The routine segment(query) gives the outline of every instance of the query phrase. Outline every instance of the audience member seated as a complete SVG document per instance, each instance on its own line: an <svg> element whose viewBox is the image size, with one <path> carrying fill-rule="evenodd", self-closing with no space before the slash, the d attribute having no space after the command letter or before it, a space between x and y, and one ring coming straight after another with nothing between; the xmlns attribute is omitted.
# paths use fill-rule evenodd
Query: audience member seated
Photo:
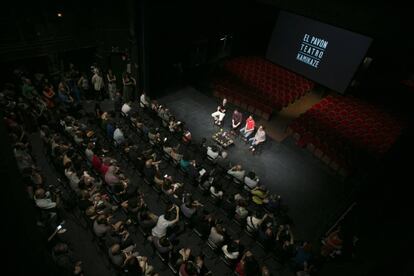
<svg viewBox="0 0 414 276"><path fill-rule="evenodd" d="M143 199L143 195L142 195L137 196L139 197L135 196L121 203L121 206L126 210L128 214L134 218L137 218L139 211L143 208L145 208L145 204Z"/></svg>
<svg viewBox="0 0 414 276"><path fill-rule="evenodd" d="M204 256L203 254L199 254L201 255L197 255L195 259L196 271L197 269L196 274L200 276L206 276L209 271L205 265Z"/></svg>
<svg viewBox="0 0 414 276"><path fill-rule="evenodd" d="M231 242L222 246L222 248L221 248L224 255L227 260L230 261L235 264L235 262L238 258L240 253L240 240L232 240Z"/></svg>
<svg viewBox="0 0 414 276"><path fill-rule="evenodd" d="M77 174L75 169L73 167L71 162L69 161L65 166L65 175L69 181L69 184L72 189L75 193L79 194L80 190L79 188L80 178Z"/></svg>
<svg viewBox="0 0 414 276"><path fill-rule="evenodd" d="M210 234L211 229L216 223L216 221L213 214L210 213L205 210L202 210L202 215L200 216L195 217L196 219L195 227L200 234L203 239L208 237Z"/></svg>
<svg viewBox="0 0 414 276"><path fill-rule="evenodd" d="M218 199L221 200L223 196L223 191L221 183L217 181L215 181L210 187L210 192L213 197Z"/></svg>
<svg viewBox="0 0 414 276"><path fill-rule="evenodd" d="M341 231L341 227L339 226L336 230L332 232L322 241L321 254L324 257L331 256L329 257L334 257L335 255L340 254L342 248L343 242L343 235Z"/></svg>
<svg viewBox="0 0 414 276"><path fill-rule="evenodd" d="M152 145L157 145L161 143L162 142L161 138L161 134L159 133L157 129L150 129L148 133L148 138L149 140Z"/></svg>
<svg viewBox="0 0 414 276"><path fill-rule="evenodd" d="M93 195L92 200L95 211L97 215L110 215L113 209L116 209L116 206L114 206L110 203L108 199L108 195L104 194L100 195L102 194L96 193L98 194Z"/></svg>
<svg viewBox="0 0 414 276"><path fill-rule="evenodd" d="M291 230L289 224L283 225L284 224L280 225L278 231L276 235L276 250L277 254L282 262L286 262L292 258L293 256L294 237Z"/></svg>
<svg viewBox="0 0 414 276"><path fill-rule="evenodd" d="M236 165L227 171L227 173L235 178L240 181L243 181L244 179L245 174L245 170L243 170L241 165Z"/></svg>
<svg viewBox="0 0 414 276"><path fill-rule="evenodd" d="M125 103L124 103L121 109L121 111L125 116L129 115L129 111L130 112L132 108L131 109L132 102L130 101Z"/></svg>
<svg viewBox="0 0 414 276"><path fill-rule="evenodd" d="M191 253L191 249L186 247L184 247L172 254L172 260L171 260L174 265L175 266L179 268L181 265L181 264L185 263L191 259L192 259Z"/></svg>
<svg viewBox="0 0 414 276"><path fill-rule="evenodd" d="M112 187L120 182L120 179L118 175L119 168L113 165L110 165L104 177L105 181L105 183Z"/></svg>
<svg viewBox="0 0 414 276"><path fill-rule="evenodd" d="M275 236L273 229L274 227L274 219L273 214L269 214L267 218L265 218L259 229L258 234L258 238L261 243L266 250L270 249L274 246Z"/></svg>
<svg viewBox="0 0 414 276"><path fill-rule="evenodd" d="M246 120L245 126L241 129L240 128L240 132L246 140L247 142L247 139L253 132L255 128L255 122L252 116L250 115Z"/></svg>
<svg viewBox="0 0 414 276"><path fill-rule="evenodd" d="M185 153L181 159L180 162L180 167L182 170L183 171L188 173L189 169L190 165L191 167L191 162L196 161L194 160L190 160L189 155Z"/></svg>
<svg viewBox="0 0 414 276"><path fill-rule="evenodd" d="M105 236L108 231L110 230L110 226L108 224L108 217L105 215L99 215L94 222L93 227L94 232L96 236L101 238Z"/></svg>
<svg viewBox="0 0 414 276"><path fill-rule="evenodd" d="M169 258L170 252L172 251L173 247L173 246L169 239L165 236L161 238L153 237L153 243L155 248L160 254L163 258L168 260Z"/></svg>
<svg viewBox="0 0 414 276"><path fill-rule="evenodd" d="M173 195L174 197L178 197L175 194L178 188L182 187L183 184L178 182L173 182L172 176L170 176L166 175L165 177L164 175L164 180L163 184L161 188L163 192L167 195Z"/></svg>
<svg viewBox="0 0 414 276"><path fill-rule="evenodd" d="M228 155L227 151L221 151L221 152L217 158L216 157L215 162L217 165L216 169L218 174L222 174L225 173L229 166L229 163L227 159Z"/></svg>
<svg viewBox="0 0 414 276"><path fill-rule="evenodd" d="M117 145L120 145L124 144L125 140L125 138L123 132L120 127L121 126L116 126L116 128L113 135L113 138Z"/></svg>
<svg viewBox="0 0 414 276"><path fill-rule="evenodd" d="M158 218L155 214L145 209L138 213L138 222L141 228L144 232L146 235L150 234L153 227L157 224Z"/></svg>
<svg viewBox="0 0 414 276"><path fill-rule="evenodd" d="M94 150L93 152L94 146L94 144L92 143L88 143L87 148L85 150L85 154L89 162L93 162L92 161L94 154Z"/></svg>
<svg viewBox="0 0 414 276"><path fill-rule="evenodd" d="M255 146L256 146L262 143L266 140L266 135L265 130L263 126L259 126L254 137L249 139L249 141L251 144L250 149L252 150L250 151L255 151Z"/></svg>
<svg viewBox="0 0 414 276"><path fill-rule="evenodd" d="M247 204L245 200L238 200L237 203L235 211L235 219L239 221L242 221L246 219L249 213L247 209Z"/></svg>
<svg viewBox="0 0 414 276"><path fill-rule="evenodd" d="M265 205L265 208L270 212L274 213L278 212L281 208L281 195L271 194L268 199L268 201Z"/></svg>
<svg viewBox="0 0 414 276"><path fill-rule="evenodd" d="M112 140L114 138L115 126L113 121L112 120L108 120L106 124L106 135L107 135L106 137L110 140Z"/></svg>
<svg viewBox="0 0 414 276"><path fill-rule="evenodd" d="M191 199L193 198L188 197L184 197L184 203L181 204L180 209L184 217L190 220L192 220L196 215L197 209L198 207L202 207L203 205L196 200Z"/></svg>
<svg viewBox="0 0 414 276"><path fill-rule="evenodd" d="M261 216L257 211L252 214L252 215L247 217L246 220L247 225L246 230L251 233L256 233L259 229L264 220L268 217L268 216L267 212L264 216Z"/></svg>
<svg viewBox="0 0 414 276"><path fill-rule="evenodd" d="M196 265L193 261L189 260L190 261L185 262L180 265L179 271L179 275L182 276L196 276L197 274L197 269Z"/></svg>
<svg viewBox="0 0 414 276"><path fill-rule="evenodd" d="M169 117L168 128L171 133L177 133L182 131L182 125L181 121L177 121L174 116Z"/></svg>
<svg viewBox="0 0 414 276"><path fill-rule="evenodd" d="M80 146L83 145L84 141L83 135L84 135L82 131L78 130L75 132L74 141L75 143Z"/></svg>
<svg viewBox="0 0 414 276"><path fill-rule="evenodd" d="M73 254L66 243L58 242L53 248L52 253L52 257L55 263L58 267L60 276L61 275L83 275L81 266L81 262L75 260Z"/></svg>
<svg viewBox="0 0 414 276"><path fill-rule="evenodd" d="M250 171L244 178L245 189L250 191L251 190L258 186L259 180L259 179L253 171Z"/></svg>
<svg viewBox="0 0 414 276"><path fill-rule="evenodd" d="M225 236L225 229L220 224L216 224L216 225L211 227L210 233L208 239L211 243L213 243L216 247L220 247L223 242L224 242Z"/></svg>
<svg viewBox="0 0 414 276"><path fill-rule="evenodd" d="M292 260L293 262L293 267L295 272L304 271L308 269L308 266L312 258L312 252L311 254L312 247L310 243L305 241L301 245L296 248L296 251L294 256Z"/></svg>
<svg viewBox="0 0 414 276"><path fill-rule="evenodd" d="M163 126L166 127L168 126L169 119L171 116L171 114L168 108L164 107L160 105L159 112L158 110L158 115L163 121Z"/></svg>
<svg viewBox="0 0 414 276"><path fill-rule="evenodd" d="M123 275L128 276L130 276L143 275L143 271L139 263L138 258L134 258L136 257L132 258L128 258L128 259L124 261L123 274Z"/></svg>
<svg viewBox="0 0 414 276"><path fill-rule="evenodd" d="M260 268L258 263L251 252L252 251L246 251L243 255L241 259L238 263L236 267L236 271L237 275L242 276L256 275L260 275Z"/></svg>
<svg viewBox="0 0 414 276"><path fill-rule="evenodd" d="M188 144L190 143L192 139L192 135L190 131L189 130L185 130L183 133L182 140L184 144Z"/></svg>
<svg viewBox="0 0 414 276"><path fill-rule="evenodd" d="M154 178L156 171L158 171L158 164L162 161L155 161L151 158L145 161L145 165L143 170L143 174L146 180L147 179L148 181L152 181Z"/></svg>
<svg viewBox="0 0 414 276"><path fill-rule="evenodd" d="M109 248L108 253L110 259L115 266L119 268L123 267L127 262L128 259L138 257L138 252L133 252L135 246L131 246L121 250L121 246L118 244L114 244Z"/></svg>
<svg viewBox="0 0 414 276"><path fill-rule="evenodd" d="M111 247L114 244L120 244L122 248L125 248L131 245L133 245L133 241L129 233L125 228L124 226L124 222L121 220L113 224L109 231L106 234L105 239L105 243L107 247Z"/></svg>
<svg viewBox="0 0 414 276"><path fill-rule="evenodd" d="M178 163L183 157L183 155L178 152L180 145L180 144L174 147L171 146L170 143L166 143L163 147L164 152L171 156L171 157L174 161Z"/></svg>
<svg viewBox="0 0 414 276"><path fill-rule="evenodd" d="M168 228L176 224L179 220L179 208L176 204L171 206L167 207L165 214L159 216L158 220L155 227L152 230L152 236L154 237L161 238L165 236L166 236Z"/></svg>
<svg viewBox="0 0 414 276"><path fill-rule="evenodd" d="M262 205L267 203L268 201L269 192L267 190L263 185L258 185L260 186L257 186L251 190L252 202L258 206L262 206Z"/></svg>
<svg viewBox="0 0 414 276"><path fill-rule="evenodd" d="M156 186L161 189L164 185L164 176L162 176L160 171L156 170L158 171L155 171L155 174L153 180Z"/></svg>
<svg viewBox="0 0 414 276"><path fill-rule="evenodd" d="M209 159L214 161L215 160L218 158L219 154L219 148L215 145L211 146L208 146L207 149L207 155Z"/></svg>
<svg viewBox="0 0 414 276"><path fill-rule="evenodd" d="M151 110L155 112L157 112L158 108L159 110L159 105L157 101L156 100L152 100L151 103Z"/></svg>

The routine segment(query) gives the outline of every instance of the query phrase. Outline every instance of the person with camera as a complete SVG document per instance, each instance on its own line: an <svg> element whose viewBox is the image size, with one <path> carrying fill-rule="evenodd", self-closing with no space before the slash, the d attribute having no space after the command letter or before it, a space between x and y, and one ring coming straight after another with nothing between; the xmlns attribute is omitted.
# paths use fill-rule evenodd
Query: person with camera
<svg viewBox="0 0 414 276"><path fill-rule="evenodd" d="M174 226L179 220L180 214L180 210L178 206L176 205L172 205L167 207L165 214L159 216L156 226L152 229L152 236L154 237L161 238L165 236L166 236L168 228Z"/></svg>

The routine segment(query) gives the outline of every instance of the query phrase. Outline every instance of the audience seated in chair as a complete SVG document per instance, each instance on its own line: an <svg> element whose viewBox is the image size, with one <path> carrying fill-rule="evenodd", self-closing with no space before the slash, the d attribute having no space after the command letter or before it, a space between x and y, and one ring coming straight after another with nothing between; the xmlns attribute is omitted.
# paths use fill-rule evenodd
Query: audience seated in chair
<svg viewBox="0 0 414 276"><path fill-rule="evenodd" d="M160 216L159 217L155 226L152 230L152 236L154 237L161 238L167 235L167 228L171 227L176 224L179 220L180 215L179 208L178 206L174 205L167 207L165 214L164 214Z"/></svg>
<svg viewBox="0 0 414 276"><path fill-rule="evenodd" d="M235 272L239 275L260 275L260 269L259 264L255 258L254 257L251 251L246 251L236 266Z"/></svg>
<svg viewBox="0 0 414 276"><path fill-rule="evenodd" d="M180 209L184 217L190 220L191 220L196 216L197 208L203 206L201 203L196 200L194 200L191 198L187 197L187 198L183 200L185 202L181 204Z"/></svg>
<svg viewBox="0 0 414 276"><path fill-rule="evenodd" d="M208 146L207 149L207 157L211 160L213 161L217 159L220 153L219 150L219 148L215 145L211 146Z"/></svg>
<svg viewBox="0 0 414 276"><path fill-rule="evenodd" d="M268 199L269 193L266 188L266 187L262 185L258 185L249 192L251 192L251 196L252 202L258 206L261 206L269 201Z"/></svg>
<svg viewBox="0 0 414 276"><path fill-rule="evenodd" d="M264 216L261 216L259 212L255 211L252 215L247 217L246 220L246 230L251 233L256 233L259 229L264 220L268 217L268 216L267 212Z"/></svg>
<svg viewBox="0 0 414 276"><path fill-rule="evenodd" d="M259 179L253 171L251 171L244 177L244 181L245 189L249 191L253 189L258 185L259 181Z"/></svg>
<svg viewBox="0 0 414 276"><path fill-rule="evenodd" d="M294 243L294 237L290 227L288 224L283 224L281 225L280 225L276 234L276 239L275 237L276 245L276 253L279 257L279 258L282 262L286 262L289 260L293 257Z"/></svg>
<svg viewBox="0 0 414 276"><path fill-rule="evenodd" d="M244 179L245 174L245 170L243 170L241 165L236 165L227 171L227 173L235 178L240 181L243 181Z"/></svg>
<svg viewBox="0 0 414 276"><path fill-rule="evenodd" d="M210 232L208 239L215 247L220 247L223 242L224 242L225 238L225 230L221 224L216 224L216 225L211 227Z"/></svg>
<svg viewBox="0 0 414 276"><path fill-rule="evenodd" d="M128 116L130 111L131 111L132 107L131 109L132 102L130 101L125 103L124 103L122 107L121 108L121 112L126 116Z"/></svg>

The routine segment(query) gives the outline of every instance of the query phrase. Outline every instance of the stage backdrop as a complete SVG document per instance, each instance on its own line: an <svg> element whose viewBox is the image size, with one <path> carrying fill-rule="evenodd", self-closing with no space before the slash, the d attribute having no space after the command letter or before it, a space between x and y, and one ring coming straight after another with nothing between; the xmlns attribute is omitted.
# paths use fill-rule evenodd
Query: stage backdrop
<svg viewBox="0 0 414 276"><path fill-rule="evenodd" d="M301 16L283 11L281 11L269 43L266 57L271 61L298 73L312 80L338 92L343 93L346 89L367 51L372 41L371 38L323 23Z"/></svg>

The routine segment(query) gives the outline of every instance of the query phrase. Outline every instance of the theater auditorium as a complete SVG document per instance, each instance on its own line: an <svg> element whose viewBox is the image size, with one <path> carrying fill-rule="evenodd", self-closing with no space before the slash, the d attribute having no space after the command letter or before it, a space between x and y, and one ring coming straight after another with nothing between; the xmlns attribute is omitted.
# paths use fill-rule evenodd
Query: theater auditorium
<svg viewBox="0 0 414 276"><path fill-rule="evenodd" d="M414 93L413 41L409 8L378 3L373 5L359 1L198 0L164 0L78 1L48 0L27 2L15 1L3 5L1 19L0 55L1 171L3 200L4 260L10 275L159 275L320 276L411 275L411 204L412 100Z"/></svg>

